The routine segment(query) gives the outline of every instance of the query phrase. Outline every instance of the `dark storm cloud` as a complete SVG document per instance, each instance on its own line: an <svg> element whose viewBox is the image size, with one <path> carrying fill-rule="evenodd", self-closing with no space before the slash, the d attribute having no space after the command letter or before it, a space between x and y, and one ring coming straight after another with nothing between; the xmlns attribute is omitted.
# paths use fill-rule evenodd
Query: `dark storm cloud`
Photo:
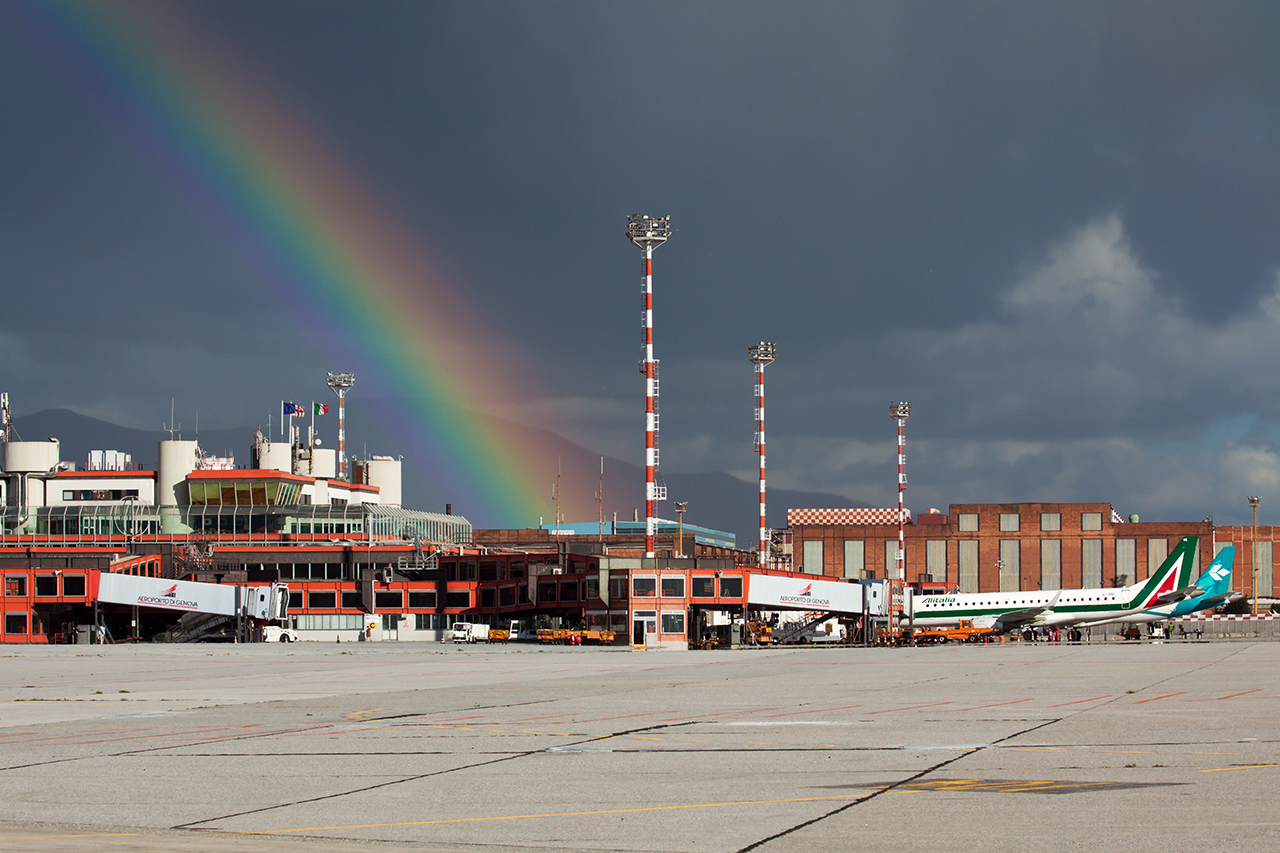
<svg viewBox="0 0 1280 853"><path fill-rule="evenodd" d="M676 235L656 253L657 349L663 361L664 463L674 470L750 470L751 399L746 344L776 338L781 354L769 374L771 477L786 487L834 490L871 502L892 500L889 399L914 398L911 500L1111 499L1137 510L1200 516L1270 481L1275 388L1256 375L1270 349L1266 310L1276 288L1280 200L1278 13L1272 4L1082 3L591 4L339 3L204 3L194 16L233 61L263 71L263 85L294 105L401 219L498 334L524 351L547 383L507 409L606 453L639 458L638 253L621 235L627 212L671 213ZM160 334L191 369L178 383L236 374L244 384L208 382L231 424L259 410L281 381L245 367L272 326L294 337L274 353L271 374L303 375L317 356L294 314L274 301L181 198L14 27L0 27L0 107L24 120L5 123L0 243L25 317L68 306L67 328L93 338L91 318L169 327L213 309L235 320L216 324L218 341ZM46 362L27 325L10 314L0 322L6 346L29 353L28 396L89 411L104 404L82 383L56 401L36 385ZM1253 416L1254 427L1223 431L1224 419Z"/></svg>

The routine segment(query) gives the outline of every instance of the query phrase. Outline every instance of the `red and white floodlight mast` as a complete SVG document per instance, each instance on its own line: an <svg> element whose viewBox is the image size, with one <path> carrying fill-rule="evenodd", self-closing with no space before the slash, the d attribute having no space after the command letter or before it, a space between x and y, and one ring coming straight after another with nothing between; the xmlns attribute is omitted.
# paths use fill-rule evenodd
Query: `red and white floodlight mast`
<svg viewBox="0 0 1280 853"><path fill-rule="evenodd" d="M759 508L760 512L759 535L759 567L767 568L770 540L766 516L766 460L764 418L764 368L776 358L776 343L763 341L748 347L749 359L756 367L756 426L754 446L759 455Z"/></svg>
<svg viewBox="0 0 1280 853"><path fill-rule="evenodd" d="M656 475L659 466L658 443L659 422L657 404L658 393L657 362L653 356L653 322L652 249L666 241L670 235L669 217L652 217L645 215L628 215L627 236L631 242L644 250L643 278L642 357L639 370L646 376L646 510L645 558L654 558L654 502L665 499L665 488L657 485Z"/></svg>
<svg viewBox="0 0 1280 853"><path fill-rule="evenodd" d="M890 403L890 416L897 421L898 438L897 449L898 475L898 542L895 577L891 582L895 589L893 598L895 609L901 608L902 596L901 588L905 581L904 520L904 493L907 487L907 480L905 474L905 446L904 429L905 421L909 417L911 405L908 401Z"/></svg>
<svg viewBox="0 0 1280 853"><path fill-rule="evenodd" d="M346 476L344 403L345 393L355 384L354 373L349 372L345 373L328 373L327 384L338 397L338 448L337 473L340 478Z"/></svg>

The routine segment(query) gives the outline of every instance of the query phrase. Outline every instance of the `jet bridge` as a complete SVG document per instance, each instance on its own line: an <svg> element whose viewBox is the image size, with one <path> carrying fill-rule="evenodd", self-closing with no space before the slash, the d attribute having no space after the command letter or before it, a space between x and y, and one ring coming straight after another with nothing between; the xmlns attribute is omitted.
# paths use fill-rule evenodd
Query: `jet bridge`
<svg viewBox="0 0 1280 853"><path fill-rule="evenodd" d="M241 618L266 621L280 620L287 616L289 595L288 585L278 583L265 586L253 586L194 582L98 571L90 573L90 596L97 603L156 609L180 613L181 639L193 639L208 633L229 621ZM185 626L202 626L199 632L187 630Z"/></svg>
<svg viewBox="0 0 1280 853"><path fill-rule="evenodd" d="M884 616L887 599L886 581L844 582L796 577L750 573L746 602L751 606L773 609L785 609L836 614Z"/></svg>

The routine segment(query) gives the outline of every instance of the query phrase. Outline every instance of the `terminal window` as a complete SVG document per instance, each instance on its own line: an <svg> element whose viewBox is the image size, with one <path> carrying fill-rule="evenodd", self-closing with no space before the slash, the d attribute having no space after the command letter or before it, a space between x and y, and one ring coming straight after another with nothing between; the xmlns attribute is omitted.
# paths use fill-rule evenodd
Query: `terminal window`
<svg viewBox="0 0 1280 853"><path fill-rule="evenodd" d="M742 594L742 581L741 577L722 577L720 580L720 591L721 597L730 598L741 598Z"/></svg>
<svg viewBox="0 0 1280 853"><path fill-rule="evenodd" d="M5 627L4 629L6 634L27 634L27 613L5 613Z"/></svg>
<svg viewBox="0 0 1280 853"><path fill-rule="evenodd" d="M403 594L399 591L388 591L384 592L375 592L375 607L379 610L399 610L403 609Z"/></svg>
<svg viewBox="0 0 1280 853"><path fill-rule="evenodd" d="M309 606L313 609L332 609L336 607L336 593L332 591L318 591L309 593Z"/></svg>
<svg viewBox="0 0 1280 853"><path fill-rule="evenodd" d="M661 580L661 597L684 598L684 576L664 576Z"/></svg>
<svg viewBox="0 0 1280 853"><path fill-rule="evenodd" d="M7 576L5 579L5 596L26 597L26 576Z"/></svg>
<svg viewBox="0 0 1280 853"><path fill-rule="evenodd" d="M637 577L633 579L632 587L633 589L633 597L656 597L656 578L652 577Z"/></svg>
<svg viewBox="0 0 1280 853"><path fill-rule="evenodd" d="M86 595L86 580L84 575L63 575L63 592L64 596L78 597Z"/></svg>
<svg viewBox="0 0 1280 853"><path fill-rule="evenodd" d="M694 576L691 580L691 593L693 598L713 598L715 595L714 582L714 576Z"/></svg>
<svg viewBox="0 0 1280 853"><path fill-rule="evenodd" d="M35 577L35 594L39 597L56 597L58 593L57 575L45 575Z"/></svg>
<svg viewBox="0 0 1280 853"><path fill-rule="evenodd" d="M436 592L414 591L409 591L409 606L411 609L420 608L427 609L436 607Z"/></svg>
<svg viewBox="0 0 1280 853"><path fill-rule="evenodd" d="M663 611L661 615L661 632L672 634L683 634L685 630L685 614L680 611Z"/></svg>
<svg viewBox="0 0 1280 853"><path fill-rule="evenodd" d="M362 606L362 597L360 592L356 591L342 591L341 596L342 607L345 609L360 609ZM431 593L432 597L432 602L430 606L434 607L434 593Z"/></svg>

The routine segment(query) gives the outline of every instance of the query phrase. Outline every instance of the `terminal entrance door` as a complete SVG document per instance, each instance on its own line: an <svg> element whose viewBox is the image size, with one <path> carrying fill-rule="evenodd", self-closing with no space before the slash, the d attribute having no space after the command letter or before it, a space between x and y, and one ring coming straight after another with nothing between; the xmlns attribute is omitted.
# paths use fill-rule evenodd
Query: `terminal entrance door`
<svg viewBox="0 0 1280 853"><path fill-rule="evenodd" d="M381 640L397 640L398 636L399 614L384 613L381 618L382 620L382 627Z"/></svg>
<svg viewBox="0 0 1280 853"><path fill-rule="evenodd" d="M648 645L651 641L656 640L656 611L636 611L633 616L633 645Z"/></svg>

